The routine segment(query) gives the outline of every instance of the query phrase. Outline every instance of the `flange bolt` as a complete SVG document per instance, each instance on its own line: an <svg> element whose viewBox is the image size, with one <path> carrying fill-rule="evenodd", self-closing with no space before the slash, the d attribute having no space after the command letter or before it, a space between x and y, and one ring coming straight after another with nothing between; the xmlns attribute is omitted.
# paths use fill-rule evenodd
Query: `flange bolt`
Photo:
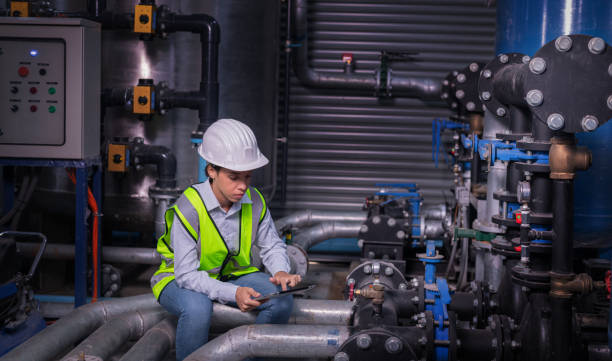
<svg viewBox="0 0 612 361"><path fill-rule="evenodd" d="M563 35L564 36L559 36L555 41L555 46L558 51L565 52L570 50L572 46L573 41L572 41L571 37Z"/></svg>
<svg viewBox="0 0 612 361"><path fill-rule="evenodd" d="M482 76L483 74L483 77L487 79L491 78L492 74L491 70L487 69L485 71L484 69ZM612 69L612 65L611 63L611 67Z"/></svg>
<svg viewBox="0 0 612 361"><path fill-rule="evenodd" d="M396 337L389 337L385 342L385 348L387 352L392 354L396 354L402 351L403 345L401 340Z"/></svg>
<svg viewBox="0 0 612 361"><path fill-rule="evenodd" d="M533 89L527 92L526 99L527 103L531 106L538 106L542 104L543 100L543 94L540 90L536 89Z"/></svg>
<svg viewBox="0 0 612 361"><path fill-rule="evenodd" d="M457 81L460 83L464 83L466 80L466 75L462 73L459 73L457 77Z"/></svg>
<svg viewBox="0 0 612 361"><path fill-rule="evenodd" d="M487 101L491 99L491 93L487 91L485 91L481 93L481 96L482 100Z"/></svg>
<svg viewBox="0 0 612 361"><path fill-rule="evenodd" d="M542 74L546 69L546 62L543 58L537 57L532 59L529 63L529 68L532 73L537 74Z"/></svg>
<svg viewBox="0 0 612 361"><path fill-rule="evenodd" d="M357 346L362 349L366 349L370 347L372 343L372 341L371 337L367 334L362 334L357 337L356 342Z"/></svg>
<svg viewBox="0 0 612 361"><path fill-rule="evenodd" d="M602 38L596 37L594 37L589 41L588 46L589 51L594 54L600 54L604 51L606 46L605 42Z"/></svg>
<svg viewBox="0 0 612 361"><path fill-rule="evenodd" d="M558 130L564 127L564 118L561 114L555 113L553 113L549 115L547 119L547 123L548 127L552 130Z"/></svg>
<svg viewBox="0 0 612 361"><path fill-rule="evenodd" d="M506 112L506 110L504 108L500 107L498 108L497 108L496 112L497 116L501 117L505 116Z"/></svg>
<svg viewBox="0 0 612 361"><path fill-rule="evenodd" d="M344 352L338 352L334 357L334 361L349 361L350 359L348 355Z"/></svg>
<svg viewBox="0 0 612 361"><path fill-rule="evenodd" d="M504 64L508 62L509 60L509 59L508 55L504 54L503 54L499 56L499 61Z"/></svg>
<svg viewBox="0 0 612 361"><path fill-rule="evenodd" d="M585 116L584 116L581 122L582 128L586 131L590 132L595 130L599 125L599 121L598 121L597 117L596 117L592 115L587 115Z"/></svg>

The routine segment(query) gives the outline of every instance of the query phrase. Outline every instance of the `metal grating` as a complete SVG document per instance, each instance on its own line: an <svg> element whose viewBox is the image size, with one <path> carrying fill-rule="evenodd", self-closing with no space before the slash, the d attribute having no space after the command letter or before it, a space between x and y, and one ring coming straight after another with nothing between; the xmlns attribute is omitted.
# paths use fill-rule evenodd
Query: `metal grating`
<svg viewBox="0 0 612 361"><path fill-rule="evenodd" d="M282 206L278 201L278 192L274 204L277 216L301 209L342 210L359 210L366 196L376 190L374 184L378 182L413 182L419 184L427 203L441 202L451 183L451 177L443 162L437 170L431 159L431 125L433 119L450 115L448 109L440 102L427 102L406 98L378 99L372 93L338 89L305 88L292 73L291 82L287 193L286 203ZM495 28L495 9L486 7L485 1L361 1L336 0L332 1L309 1L308 35L310 64L317 71L342 71L342 53L353 53L357 73L371 74L379 65L380 50L416 53L412 62L392 64L393 74L404 76L420 76L442 79L452 70L463 68L472 61L488 62L494 54ZM284 100L280 84L281 105ZM281 61L281 80L284 69ZM279 110L282 119L282 105Z"/></svg>

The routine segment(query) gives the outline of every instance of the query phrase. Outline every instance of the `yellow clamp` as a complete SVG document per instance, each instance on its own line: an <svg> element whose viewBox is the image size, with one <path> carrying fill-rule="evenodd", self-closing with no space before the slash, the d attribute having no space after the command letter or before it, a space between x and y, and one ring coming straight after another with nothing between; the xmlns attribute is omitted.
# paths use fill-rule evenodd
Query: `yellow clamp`
<svg viewBox="0 0 612 361"><path fill-rule="evenodd" d="M134 15L134 33L151 34L155 34L155 19L156 5L136 5Z"/></svg>
<svg viewBox="0 0 612 361"><path fill-rule="evenodd" d="M28 17L29 15L30 5L28 1L11 1L10 6L10 15L14 17Z"/></svg>
<svg viewBox="0 0 612 361"><path fill-rule="evenodd" d="M127 150L127 146L124 144L108 144L108 163L107 167L109 172L127 172L127 159L128 155Z"/></svg>
<svg viewBox="0 0 612 361"><path fill-rule="evenodd" d="M154 107L152 103L153 99L153 85L138 85L134 86L133 93L133 113L138 114L154 114Z"/></svg>

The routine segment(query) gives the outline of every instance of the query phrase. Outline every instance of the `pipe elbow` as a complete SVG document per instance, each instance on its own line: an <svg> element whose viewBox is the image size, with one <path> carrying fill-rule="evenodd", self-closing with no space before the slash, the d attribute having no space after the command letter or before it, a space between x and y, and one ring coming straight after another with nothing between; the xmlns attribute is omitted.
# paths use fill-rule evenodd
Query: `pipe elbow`
<svg viewBox="0 0 612 361"><path fill-rule="evenodd" d="M134 164L151 164L156 165L157 168L158 178L155 186L162 189L175 188L176 186L176 171L177 165L176 158L169 148L161 146L155 146L140 144L134 147Z"/></svg>

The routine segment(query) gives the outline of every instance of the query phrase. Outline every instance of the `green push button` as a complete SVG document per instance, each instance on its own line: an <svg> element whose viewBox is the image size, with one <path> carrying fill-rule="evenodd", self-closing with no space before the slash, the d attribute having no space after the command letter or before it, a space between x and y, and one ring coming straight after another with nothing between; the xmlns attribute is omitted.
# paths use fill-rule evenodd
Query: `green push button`
<svg viewBox="0 0 612 361"><path fill-rule="evenodd" d="M51 113L55 113L56 109L56 107L52 105L48 107L48 111Z"/></svg>
<svg viewBox="0 0 612 361"><path fill-rule="evenodd" d="M56 93L56 89L53 87L52 87L48 89L48 93L52 95Z"/></svg>

